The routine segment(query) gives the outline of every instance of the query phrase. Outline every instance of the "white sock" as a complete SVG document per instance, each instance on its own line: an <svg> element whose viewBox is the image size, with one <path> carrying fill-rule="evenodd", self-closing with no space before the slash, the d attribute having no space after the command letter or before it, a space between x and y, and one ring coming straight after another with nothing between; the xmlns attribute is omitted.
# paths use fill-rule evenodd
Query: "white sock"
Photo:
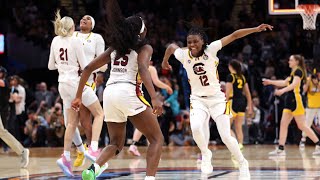
<svg viewBox="0 0 320 180"><path fill-rule="evenodd" d="M155 180L155 176L147 176L146 175L145 180Z"/></svg>
<svg viewBox="0 0 320 180"><path fill-rule="evenodd" d="M100 170L100 166L96 163L93 164L95 168L95 172L98 172Z"/></svg>
<svg viewBox="0 0 320 180"><path fill-rule="evenodd" d="M64 153L63 153L67 161L71 161L70 155L70 151L64 151Z"/></svg>
<svg viewBox="0 0 320 180"><path fill-rule="evenodd" d="M85 149L83 144L79 145L81 146L77 146L77 150L80 152L85 152Z"/></svg>
<svg viewBox="0 0 320 180"><path fill-rule="evenodd" d="M93 151L97 151L98 149L98 141L91 141L91 148Z"/></svg>

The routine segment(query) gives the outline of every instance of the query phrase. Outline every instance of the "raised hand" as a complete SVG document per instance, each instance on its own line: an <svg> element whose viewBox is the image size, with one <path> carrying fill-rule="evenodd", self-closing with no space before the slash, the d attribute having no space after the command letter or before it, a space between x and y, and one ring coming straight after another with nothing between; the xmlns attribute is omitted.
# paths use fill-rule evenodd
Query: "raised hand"
<svg viewBox="0 0 320 180"><path fill-rule="evenodd" d="M263 24L259 25L258 27L256 27L258 31L258 32L265 31L266 31L268 28L271 32L273 28L274 27L268 24Z"/></svg>

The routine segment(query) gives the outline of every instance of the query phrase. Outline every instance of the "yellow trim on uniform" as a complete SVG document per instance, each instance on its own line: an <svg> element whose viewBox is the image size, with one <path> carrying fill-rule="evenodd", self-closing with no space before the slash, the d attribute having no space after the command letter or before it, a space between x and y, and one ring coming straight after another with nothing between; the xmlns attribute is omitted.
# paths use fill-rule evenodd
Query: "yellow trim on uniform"
<svg viewBox="0 0 320 180"><path fill-rule="evenodd" d="M285 108L284 110L283 108L283 113L290 113L294 116L304 115L305 114L305 110L302 102L302 98L300 94L295 94L296 105L296 109L294 111L290 111L292 110Z"/></svg>
<svg viewBox="0 0 320 180"><path fill-rule="evenodd" d="M283 109L283 113L291 113L293 112L289 109Z"/></svg>
<svg viewBox="0 0 320 180"><path fill-rule="evenodd" d="M230 115L231 111L230 105L230 101L229 100L226 104L225 113L223 114Z"/></svg>
<svg viewBox="0 0 320 180"><path fill-rule="evenodd" d="M151 106L147 100L145 99L143 95L139 96L137 96L141 102L148 106L148 107L152 107Z"/></svg>
<svg viewBox="0 0 320 180"><path fill-rule="evenodd" d="M96 87L96 85L94 82L91 84L90 85L87 81L85 85L91 87L94 91Z"/></svg>
<svg viewBox="0 0 320 180"><path fill-rule="evenodd" d="M232 78L233 78L232 83L232 85L235 81L235 79L234 74L231 74Z"/></svg>
<svg viewBox="0 0 320 180"><path fill-rule="evenodd" d="M305 110L303 105L302 98L300 94L295 94L296 104L296 108L292 113L294 116L303 115L305 114Z"/></svg>

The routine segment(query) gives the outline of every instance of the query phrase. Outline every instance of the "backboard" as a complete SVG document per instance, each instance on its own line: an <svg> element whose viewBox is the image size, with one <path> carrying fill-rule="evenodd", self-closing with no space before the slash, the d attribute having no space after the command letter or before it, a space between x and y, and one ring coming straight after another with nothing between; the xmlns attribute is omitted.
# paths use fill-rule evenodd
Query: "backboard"
<svg viewBox="0 0 320 180"><path fill-rule="evenodd" d="M319 6L319 0L268 0L268 4L269 12L270 15L287 15L300 14L300 11L297 7L302 4L318 4Z"/></svg>

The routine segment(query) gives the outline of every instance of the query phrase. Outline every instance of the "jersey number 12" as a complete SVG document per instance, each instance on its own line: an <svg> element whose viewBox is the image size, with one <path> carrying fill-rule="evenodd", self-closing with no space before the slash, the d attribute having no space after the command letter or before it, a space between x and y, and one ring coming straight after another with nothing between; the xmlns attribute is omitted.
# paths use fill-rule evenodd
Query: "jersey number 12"
<svg viewBox="0 0 320 180"><path fill-rule="evenodd" d="M208 81L208 77L205 75L203 75L199 77L200 81L202 86L208 86L209 85Z"/></svg>

